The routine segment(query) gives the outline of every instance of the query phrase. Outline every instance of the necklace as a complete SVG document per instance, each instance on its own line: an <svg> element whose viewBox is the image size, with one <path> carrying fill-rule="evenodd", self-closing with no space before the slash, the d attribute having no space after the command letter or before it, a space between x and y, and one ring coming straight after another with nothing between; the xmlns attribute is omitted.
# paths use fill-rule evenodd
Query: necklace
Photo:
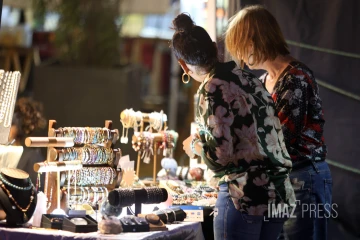
<svg viewBox="0 0 360 240"><path fill-rule="evenodd" d="M21 207L13 197L10 191L5 187L4 183L3 183L0 181L1 188L5 191L7 195L12 201L12 202L16 205L11 208L15 209L15 206L20 210L23 212L23 221L26 222L28 221L28 217L27 217L26 213L30 207L33 201L34 197L34 190L32 187L32 192L30 197L30 201L28 205L24 208Z"/></svg>
<svg viewBox="0 0 360 240"><path fill-rule="evenodd" d="M5 71L4 70L0 70L0 76L1 74L0 81L0 86L1 86L4 79L5 73Z"/></svg>
<svg viewBox="0 0 360 240"><path fill-rule="evenodd" d="M11 187L15 189L22 190L27 191L25 190L30 190L33 186L33 185L30 178L29 179L29 186L24 187L20 187L16 185L11 183L5 179L2 175L1 173L0 175L0 178L1 182L0 180L1 184L2 182Z"/></svg>
<svg viewBox="0 0 360 240"><path fill-rule="evenodd" d="M0 123L2 123L5 116L6 109L6 105L8 102L8 97L10 81L10 77L11 73L7 72L6 71L4 81L2 85L1 96L1 100L0 117Z"/></svg>
<svg viewBox="0 0 360 240"><path fill-rule="evenodd" d="M20 78L20 73L18 72L13 72L10 81L11 81L10 86L10 90L8 102L5 114L4 128L5 127L7 128L11 126L12 118L13 114L12 107L12 105L13 107L16 100L16 92L18 79Z"/></svg>

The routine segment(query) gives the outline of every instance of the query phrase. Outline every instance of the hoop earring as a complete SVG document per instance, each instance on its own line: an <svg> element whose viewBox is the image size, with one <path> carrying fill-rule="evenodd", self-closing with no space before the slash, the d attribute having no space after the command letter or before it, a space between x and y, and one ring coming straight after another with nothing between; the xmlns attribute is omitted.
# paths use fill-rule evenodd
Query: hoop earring
<svg viewBox="0 0 360 240"><path fill-rule="evenodd" d="M244 69L245 64L244 61L245 60L240 60L240 68L243 69Z"/></svg>
<svg viewBox="0 0 360 240"><path fill-rule="evenodd" d="M190 75L184 72L182 76L182 82L186 84L189 83L190 79ZM185 78L186 75L187 76L187 80L186 82L184 78Z"/></svg>
<svg viewBox="0 0 360 240"><path fill-rule="evenodd" d="M254 64L254 62L250 64L250 59L253 55L254 54L250 54L248 57L248 64L249 66L253 66Z"/></svg>

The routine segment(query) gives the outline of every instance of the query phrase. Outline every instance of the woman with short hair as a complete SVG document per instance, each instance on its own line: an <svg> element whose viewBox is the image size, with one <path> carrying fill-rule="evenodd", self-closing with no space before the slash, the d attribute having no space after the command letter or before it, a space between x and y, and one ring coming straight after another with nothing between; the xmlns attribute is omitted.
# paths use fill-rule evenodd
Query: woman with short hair
<svg viewBox="0 0 360 240"><path fill-rule="evenodd" d="M324 119L321 100L319 94L319 89L312 71L303 63L291 56L289 50L278 23L271 13L262 6L257 5L243 8L230 20L225 39L226 47L234 59L246 64L250 69L263 69L267 72L260 78L275 102L276 112L281 122L285 142L293 163L292 171L290 176L298 202L295 209L296 217L287 221L284 226L284 235L286 239L327 239L327 224L331 209L332 197L332 179L329 167L325 160L327 151L323 135ZM316 207L310 211L305 210Z"/></svg>

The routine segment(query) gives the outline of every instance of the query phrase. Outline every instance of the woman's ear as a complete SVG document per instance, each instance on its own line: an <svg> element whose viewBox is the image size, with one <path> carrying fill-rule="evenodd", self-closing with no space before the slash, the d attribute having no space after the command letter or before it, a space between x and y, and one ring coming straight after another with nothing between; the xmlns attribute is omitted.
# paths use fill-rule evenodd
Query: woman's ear
<svg viewBox="0 0 360 240"><path fill-rule="evenodd" d="M188 73L189 71L189 69L186 64L182 59L179 59L178 62L182 68L185 73Z"/></svg>

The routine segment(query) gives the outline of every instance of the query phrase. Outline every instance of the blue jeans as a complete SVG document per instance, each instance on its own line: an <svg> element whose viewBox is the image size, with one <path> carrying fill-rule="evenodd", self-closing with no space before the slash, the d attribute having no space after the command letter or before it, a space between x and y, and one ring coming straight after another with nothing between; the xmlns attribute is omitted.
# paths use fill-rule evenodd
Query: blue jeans
<svg viewBox="0 0 360 240"><path fill-rule="evenodd" d="M256 216L248 215L236 210L228 192L228 186L226 183L219 186L220 187L214 211L214 236L215 240L276 240L282 229L285 219L268 219L264 222L264 216Z"/></svg>
<svg viewBox="0 0 360 240"><path fill-rule="evenodd" d="M327 236L328 220L331 215L332 205L332 177L327 163L324 160L323 162L313 163L314 164L294 171L290 173L290 177L296 196L297 202L294 214L296 218L291 217L284 225L283 232L279 238L280 239L298 240L302 239L311 240L326 240Z"/></svg>

